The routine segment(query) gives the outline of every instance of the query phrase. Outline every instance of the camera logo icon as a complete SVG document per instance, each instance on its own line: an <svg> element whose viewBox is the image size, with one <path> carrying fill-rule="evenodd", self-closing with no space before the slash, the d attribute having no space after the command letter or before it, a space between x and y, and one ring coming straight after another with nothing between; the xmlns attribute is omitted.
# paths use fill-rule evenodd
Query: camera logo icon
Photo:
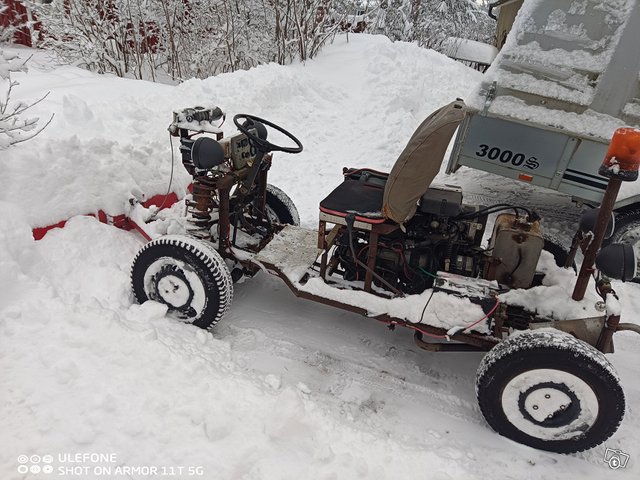
<svg viewBox="0 0 640 480"><path fill-rule="evenodd" d="M26 473L38 474L41 472L47 474L52 473L54 469L52 465L50 465L54 460L53 455L33 455L29 456L24 454L17 457L18 462L17 471L21 474L28 474ZM40 465L41 461L45 465Z"/></svg>
<svg viewBox="0 0 640 480"><path fill-rule="evenodd" d="M630 458L629 454L617 449L613 449L607 447L605 451L604 458L604 462L608 464L610 469L616 470L621 468L625 468Z"/></svg>

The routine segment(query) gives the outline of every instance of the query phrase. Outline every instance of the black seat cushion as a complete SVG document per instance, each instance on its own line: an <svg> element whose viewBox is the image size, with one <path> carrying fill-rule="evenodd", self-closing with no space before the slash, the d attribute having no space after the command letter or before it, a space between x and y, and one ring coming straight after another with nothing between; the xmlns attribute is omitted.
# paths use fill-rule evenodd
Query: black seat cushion
<svg viewBox="0 0 640 480"><path fill-rule="evenodd" d="M362 217L376 219L382 219L382 208L384 189L384 183L382 186L376 183L372 183L347 177L343 182L328 195L325 199L320 202L320 209L325 212L345 216L351 212Z"/></svg>

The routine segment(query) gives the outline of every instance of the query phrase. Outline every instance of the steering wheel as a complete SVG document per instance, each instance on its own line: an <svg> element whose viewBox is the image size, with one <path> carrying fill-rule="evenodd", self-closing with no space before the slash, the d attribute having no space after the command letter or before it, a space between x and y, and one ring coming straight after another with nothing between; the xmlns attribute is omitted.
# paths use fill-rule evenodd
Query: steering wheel
<svg viewBox="0 0 640 480"><path fill-rule="evenodd" d="M255 148L265 153L273 151L280 151L295 154L302 152L303 148L302 143L293 135L281 127L271 122L255 116L246 114L238 114L233 117L233 121L235 125L242 133L246 135ZM285 147L273 144L266 140L266 129L261 129L256 123L268 126L280 132L293 141L297 145L294 147ZM260 130L264 131L264 138L259 137ZM258 136L251 131L254 127L258 133Z"/></svg>

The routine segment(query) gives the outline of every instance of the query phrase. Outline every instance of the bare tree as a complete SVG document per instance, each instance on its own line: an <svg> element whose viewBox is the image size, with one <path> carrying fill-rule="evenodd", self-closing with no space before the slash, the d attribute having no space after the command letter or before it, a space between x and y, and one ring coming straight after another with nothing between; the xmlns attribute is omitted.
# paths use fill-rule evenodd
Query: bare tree
<svg viewBox="0 0 640 480"><path fill-rule="evenodd" d="M11 98L14 88L20 84L11 78L11 72L26 71L26 61L22 61L17 55L6 53L0 48L0 84L4 91L4 98L0 100L0 150L5 149L13 145L31 139L40 133L52 121L52 116L42 127L38 128L39 117L25 117L26 111L46 98L48 94L33 102L12 101Z"/></svg>

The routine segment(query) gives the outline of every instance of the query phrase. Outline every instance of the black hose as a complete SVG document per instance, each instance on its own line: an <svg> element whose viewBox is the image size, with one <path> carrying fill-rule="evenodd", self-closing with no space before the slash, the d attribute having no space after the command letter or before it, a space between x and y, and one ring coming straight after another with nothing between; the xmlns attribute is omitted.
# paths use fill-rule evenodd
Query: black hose
<svg viewBox="0 0 640 480"><path fill-rule="evenodd" d="M506 204L498 204L483 208L475 212L470 212L465 214L461 214L454 218L455 220L464 219L470 219L477 218L482 215L486 214L487 215L498 212L513 209L518 217L520 210L526 212L527 215L530 221L537 221L540 217L536 212L532 211L525 207L514 206Z"/></svg>

